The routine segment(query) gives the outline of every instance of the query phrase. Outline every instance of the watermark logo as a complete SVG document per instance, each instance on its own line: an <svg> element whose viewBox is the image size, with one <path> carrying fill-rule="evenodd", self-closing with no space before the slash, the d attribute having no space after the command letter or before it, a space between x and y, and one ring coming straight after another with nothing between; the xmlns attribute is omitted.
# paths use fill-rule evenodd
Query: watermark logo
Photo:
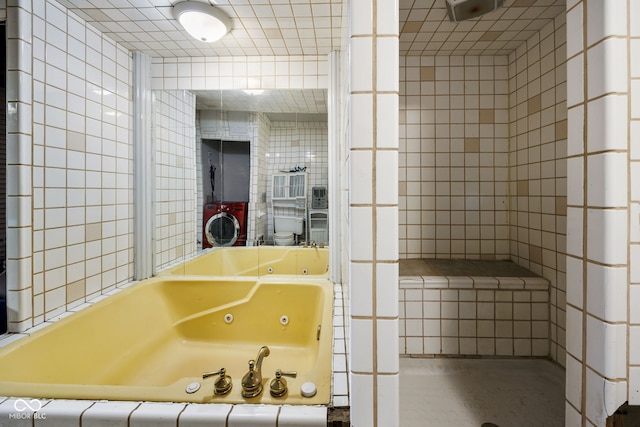
<svg viewBox="0 0 640 427"><path fill-rule="evenodd" d="M41 402L37 399L32 399L28 400L24 399L17 399L14 403L14 408L16 413L9 414L9 419L46 419L46 414L39 412L43 406Z"/></svg>
<svg viewBox="0 0 640 427"><path fill-rule="evenodd" d="M14 402L14 409L19 412L23 412L27 410L31 410L31 411L35 412L39 411L42 407L42 403L36 399L32 399L29 401L23 399L19 399Z"/></svg>

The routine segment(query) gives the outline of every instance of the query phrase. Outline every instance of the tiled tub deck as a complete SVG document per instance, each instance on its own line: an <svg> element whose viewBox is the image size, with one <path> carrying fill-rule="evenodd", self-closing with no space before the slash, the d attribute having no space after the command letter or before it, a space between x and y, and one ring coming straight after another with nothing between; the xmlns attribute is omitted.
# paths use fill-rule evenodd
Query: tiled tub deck
<svg viewBox="0 0 640 427"><path fill-rule="evenodd" d="M400 313L400 354L407 355L494 356L523 356L544 357L549 355L549 281L509 261L412 259L400 261L399 305Z"/></svg>

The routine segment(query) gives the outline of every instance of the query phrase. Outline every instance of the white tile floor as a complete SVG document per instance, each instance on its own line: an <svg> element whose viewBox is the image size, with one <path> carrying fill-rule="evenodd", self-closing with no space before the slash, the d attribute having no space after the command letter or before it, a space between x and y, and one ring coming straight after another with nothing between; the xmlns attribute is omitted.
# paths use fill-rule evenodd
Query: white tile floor
<svg viewBox="0 0 640 427"><path fill-rule="evenodd" d="M499 427L564 427L564 370L549 361L537 359L488 359L400 358L400 426L407 427L480 427L485 423L492 423Z"/></svg>

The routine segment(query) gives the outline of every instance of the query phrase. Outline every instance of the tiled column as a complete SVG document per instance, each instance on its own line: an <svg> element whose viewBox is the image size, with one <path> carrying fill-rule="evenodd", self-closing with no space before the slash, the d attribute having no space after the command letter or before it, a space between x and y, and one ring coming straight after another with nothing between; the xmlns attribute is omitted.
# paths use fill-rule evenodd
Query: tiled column
<svg viewBox="0 0 640 427"><path fill-rule="evenodd" d="M134 168L133 166L135 191L134 208L135 212L134 219L134 276L137 281L150 277L153 273L153 223L149 220L153 214L153 199L152 194L153 184L152 177L154 173L153 169L152 118L152 111L151 75L150 70L151 58L147 55L140 52L133 52L133 110Z"/></svg>
<svg viewBox="0 0 640 427"><path fill-rule="evenodd" d="M355 426L368 426L393 427L399 425L398 348L398 91L399 82L398 3L391 0L361 0L351 2L350 71L350 130L349 173L350 177L349 206L351 320L351 423Z"/></svg>
<svg viewBox="0 0 640 427"><path fill-rule="evenodd" d="M629 319L640 302L629 300L629 165L629 148L635 144L630 138L631 115L634 110L630 95L631 90L628 31L631 25L638 26L629 5L638 1L573 0L567 2L567 83L568 129L567 296L567 357L566 426L605 426L607 417L627 400L628 362L629 349L627 339ZM637 228L638 215L630 222Z"/></svg>
<svg viewBox="0 0 640 427"><path fill-rule="evenodd" d="M630 214L630 247L629 258L630 280L630 299L629 306L632 307L629 314L630 331L629 356L629 389L628 400L631 405L640 405L640 19L640 1L630 0L628 15L630 34L629 48L630 68L630 123L629 142L630 200L629 204Z"/></svg>
<svg viewBox="0 0 640 427"><path fill-rule="evenodd" d="M11 2L7 9L7 183L7 295L8 329L13 332L20 332L32 326L32 299L33 295L32 266L32 133L33 112L32 79L32 54L31 1Z"/></svg>

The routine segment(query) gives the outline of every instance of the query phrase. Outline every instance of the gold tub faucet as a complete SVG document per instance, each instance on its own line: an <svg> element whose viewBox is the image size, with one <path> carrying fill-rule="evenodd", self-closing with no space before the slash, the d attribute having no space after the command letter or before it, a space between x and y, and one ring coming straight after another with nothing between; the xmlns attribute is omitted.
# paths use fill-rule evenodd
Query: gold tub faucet
<svg viewBox="0 0 640 427"><path fill-rule="evenodd" d="M261 371L263 358L269 356L270 352L269 348L266 346L262 346L259 351L255 360L249 360L249 372L246 373L242 379L242 397L249 398L255 397L261 394L263 388Z"/></svg>

